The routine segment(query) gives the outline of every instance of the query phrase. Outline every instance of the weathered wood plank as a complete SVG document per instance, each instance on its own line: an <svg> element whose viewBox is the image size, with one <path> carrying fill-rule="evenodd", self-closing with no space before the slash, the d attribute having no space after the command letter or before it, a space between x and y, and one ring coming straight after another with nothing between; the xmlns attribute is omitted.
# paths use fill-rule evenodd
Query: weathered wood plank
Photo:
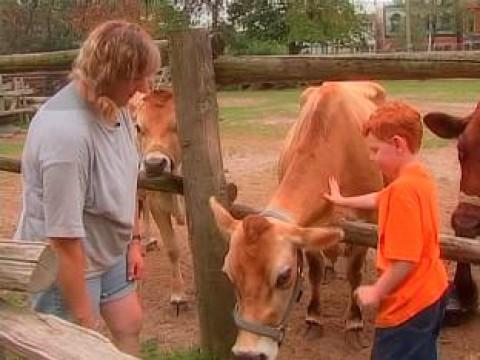
<svg viewBox="0 0 480 360"><path fill-rule="evenodd" d="M19 115L27 113L31 114L36 112L37 109L35 107L31 106L22 108L17 108L10 110L8 110L0 111L0 118L4 117L8 117L16 115Z"/></svg>
<svg viewBox="0 0 480 360"><path fill-rule="evenodd" d="M480 264L480 241L461 237L457 237L450 235L441 234L440 239L441 255L443 259L457 261L467 263ZM345 221L341 225L345 232L345 242L376 248L377 246L377 226L371 224Z"/></svg>
<svg viewBox="0 0 480 360"><path fill-rule="evenodd" d="M328 80L393 79L462 78L480 78L480 52L476 51L431 52L396 54L380 54L329 56L259 56L223 57L216 59L214 64L216 79L219 84L228 84L258 82L293 81L324 81ZM56 52L0 56L0 73L6 73L66 70L70 68L78 50L67 50ZM164 40L158 43L160 49L165 49L169 46Z"/></svg>
<svg viewBox="0 0 480 360"><path fill-rule="evenodd" d="M45 247L45 244L38 242L30 242L22 241L21 246L19 246L17 241L13 241L8 239L0 239L0 260L6 259L13 260L17 260L37 262L41 254Z"/></svg>
<svg viewBox="0 0 480 360"><path fill-rule="evenodd" d="M0 156L0 171L3 171L15 173L20 173L21 171L21 162L18 160L6 157Z"/></svg>
<svg viewBox="0 0 480 360"><path fill-rule="evenodd" d="M70 69L73 61L76 57L78 53L78 49L72 49L74 50L69 50L41 53L22 54L6 55L0 56L0 73L10 73L48 71L54 71ZM163 51L168 47L168 43L163 40L155 41L160 50Z"/></svg>
<svg viewBox="0 0 480 360"><path fill-rule="evenodd" d="M193 31L172 34L171 40L171 50L172 78L179 135L182 146L182 158L184 181L184 192L187 214L187 221L194 266L195 282L197 290L198 308L201 333L201 345L206 351L214 354L223 359L229 358L236 331L231 314L234 303L232 290L221 270L224 256L226 252L226 244L216 227L208 203L209 196L215 196L227 205L227 188L224 176L219 138L218 121L218 109L211 48L207 30L191 30Z"/></svg>
<svg viewBox="0 0 480 360"><path fill-rule="evenodd" d="M183 194L183 178L179 176L174 175L165 173L165 174L161 176L151 177L147 177L141 174L138 180L138 188L148 190L169 192L179 194Z"/></svg>
<svg viewBox="0 0 480 360"><path fill-rule="evenodd" d="M0 239L0 289L5 290L25 292L30 291L37 291L45 288L52 284L56 277L56 258L51 248L47 246L47 242L33 242L6 240Z"/></svg>
<svg viewBox="0 0 480 360"><path fill-rule="evenodd" d="M145 177L144 175L140 175L138 181L138 187L143 189L155 191L162 191L175 193L179 194L183 194L183 181L182 177L176 176L167 173L161 176L150 178ZM4 171L8 172L19 173L21 172L21 161L14 159L0 156L0 171Z"/></svg>
<svg viewBox="0 0 480 360"><path fill-rule="evenodd" d="M60 319L51 315L37 314L31 311L16 309L0 301L0 348L4 348L14 353L33 360L58 360L62 359L77 360L89 360L93 359L112 360L133 360L137 358L121 352L103 335Z"/></svg>
<svg viewBox="0 0 480 360"><path fill-rule="evenodd" d="M413 53L398 55L393 54L385 55L316 56L255 56L225 57L215 60L215 71L217 83L223 85L243 83L290 81L304 81L309 82L343 80L394 80L448 78L480 78L480 52L465 52L449 53L425 53L417 54Z"/></svg>

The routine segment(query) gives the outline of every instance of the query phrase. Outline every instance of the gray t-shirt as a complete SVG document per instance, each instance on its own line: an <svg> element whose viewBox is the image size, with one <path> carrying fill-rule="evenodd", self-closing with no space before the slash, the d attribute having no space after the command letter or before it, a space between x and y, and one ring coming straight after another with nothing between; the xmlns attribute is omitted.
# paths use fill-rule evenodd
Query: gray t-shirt
<svg viewBox="0 0 480 360"><path fill-rule="evenodd" d="M29 128L22 157L23 195L23 208L15 238L30 241L43 241L49 237L82 238L87 260L87 278L101 273L120 260L125 255L133 225L138 166L138 157L135 144L133 127L126 111L122 110L117 120L117 124L109 126L99 118L79 95L74 85L70 83L43 105L34 117Z"/></svg>

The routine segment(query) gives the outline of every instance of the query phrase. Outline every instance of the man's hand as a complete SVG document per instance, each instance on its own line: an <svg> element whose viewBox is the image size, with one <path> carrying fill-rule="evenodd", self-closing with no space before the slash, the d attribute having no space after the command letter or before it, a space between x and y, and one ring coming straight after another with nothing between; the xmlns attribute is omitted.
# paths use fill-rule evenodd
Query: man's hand
<svg viewBox="0 0 480 360"><path fill-rule="evenodd" d="M135 280L141 280L144 275L144 258L143 258L141 242L135 240L130 243L128 249L127 262L128 280L132 281Z"/></svg>

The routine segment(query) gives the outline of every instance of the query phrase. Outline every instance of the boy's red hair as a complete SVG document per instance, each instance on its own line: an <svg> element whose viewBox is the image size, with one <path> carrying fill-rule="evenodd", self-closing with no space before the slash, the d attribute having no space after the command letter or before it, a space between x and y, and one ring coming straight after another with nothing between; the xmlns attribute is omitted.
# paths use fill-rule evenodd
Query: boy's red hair
<svg viewBox="0 0 480 360"><path fill-rule="evenodd" d="M383 141L390 141L393 136L399 136L405 139L409 148L412 153L417 153L421 146L423 134L423 128L420 113L412 107L404 103L397 101L390 101L379 107L370 117L364 127L363 132L366 137L370 134Z"/></svg>

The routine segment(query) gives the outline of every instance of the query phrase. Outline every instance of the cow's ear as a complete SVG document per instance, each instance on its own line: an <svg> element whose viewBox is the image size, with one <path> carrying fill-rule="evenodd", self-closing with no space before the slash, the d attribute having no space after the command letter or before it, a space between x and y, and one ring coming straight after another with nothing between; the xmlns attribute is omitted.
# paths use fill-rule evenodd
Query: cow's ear
<svg viewBox="0 0 480 360"><path fill-rule="evenodd" d="M314 250L321 250L325 248L329 247L344 239L344 233L341 228L333 227L328 227L306 228L296 227L289 238L294 244L303 248Z"/></svg>
<svg viewBox="0 0 480 360"><path fill-rule="evenodd" d="M141 92L137 91L130 99L128 105L128 107L131 112L131 113L135 113L138 109L145 98L148 94L146 93Z"/></svg>
<svg viewBox="0 0 480 360"><path fill-rule="evenodd" d="M212 196L209 201L211 209L214 215L215 220L219 229L225 234L230 235L234 230L239 221L239 220L234 219L230 213Z"/></svg>
<svg viewBox="0 0 480 360"><path fill-rule="evenodd" d="M439 137L449 139L458 137L464 130L471 118L470 116L463 118L452 116L444 113L440 113L432 112L424 116L423 121L426 126L435 134Z"/></svg>

